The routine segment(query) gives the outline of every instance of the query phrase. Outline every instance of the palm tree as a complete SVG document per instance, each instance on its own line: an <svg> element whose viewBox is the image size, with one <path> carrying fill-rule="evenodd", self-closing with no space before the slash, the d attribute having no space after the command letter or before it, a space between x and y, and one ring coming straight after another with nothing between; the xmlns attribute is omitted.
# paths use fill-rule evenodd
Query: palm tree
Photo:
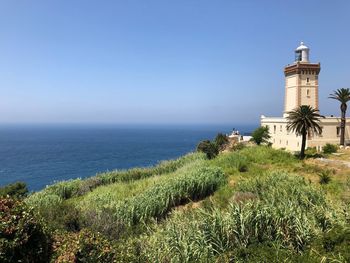
<svg viewBox="0 0 350 263"><path fill-rule="evenodd" d="M347 103L350 99L350 92L349 88L340 88L342 89L338 89L332 94L330 94L329 98L337 100L341 103L340 107L341 111L341 117L340 136L340 145L343 145L344 147L345 141L345 131L346 117Z"/></svg>
<svg viewBox="0 0 350 263"><path fill-rule="evenodd" d="M312 131L316 134L322 134L322 129L319 124L320 118L324 118L324 116L320 115L318 110L308 105L302 105L297 108L291 111L287 112L288 116L287 117L288 122L287 125L287 129L290 131L295 132L298 136L302 135L302 141L300 154L300 158L304 160L305 154L305 150L307 134Z"/></svg>

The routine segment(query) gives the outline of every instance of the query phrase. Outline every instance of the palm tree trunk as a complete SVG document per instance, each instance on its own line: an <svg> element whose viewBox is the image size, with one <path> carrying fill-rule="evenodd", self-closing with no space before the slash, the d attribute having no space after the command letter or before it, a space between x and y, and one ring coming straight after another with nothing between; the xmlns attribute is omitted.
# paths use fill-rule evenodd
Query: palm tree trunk
<svg viewBox="0 0 350 263"><path fill-rule="evenodd" d="M342 107L341 112L341 119L340 136L340 145L345 145L345 131L346 117L345 119L346 113L346 109L345 111Z"/></svg>
<svg viewBox="0 0 350 263"><path fill-rule="evenodd" d="M300 159L304 159L305 157L305 152L306 142L307 132L304 128L302 134L302 141L300 155Z"/></svg>

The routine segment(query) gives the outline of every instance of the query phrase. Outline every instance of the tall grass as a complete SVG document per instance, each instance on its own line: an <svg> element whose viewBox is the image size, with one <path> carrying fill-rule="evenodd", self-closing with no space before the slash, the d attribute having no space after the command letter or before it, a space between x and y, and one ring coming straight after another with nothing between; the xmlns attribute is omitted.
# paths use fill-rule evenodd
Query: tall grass
<svg viewBox="0 0 350 263"><path fill-rule="evenodd" d="M187 173L176 175L167 179L155 184L140 194L123 200L112 199L106 196L106 200L101 199L96 204L103 204L103 206L98 206L91 208L94 210L98 210L103 211L98 208L108 209L114 216L116 222L121 222L130 225L134 225L152 218L156 218L163 217L171 208L194 199L198 199L206 196L212 193L221 185L225 182L225 177L223 173L220 169L211 167L209 168L201 167L203 168L192 167ZM89 213L89 208L85 213Z"/></svg>
<svg viewBox="0 0 350 263"><path fill-rule="evenodd" d="M177 213L160 229L147 238L151 241L144 243L144 255L149 261L160 262L214 262L216 257L228 251L233 251L233 257L239 258L239 248L247 248L258 243L273 242L285 249L297 252L303 251L311 242L317 234L332 228L335 223L339 223L343 219L328 205L324 194L301 178L283 173L272 173L266 177L248 181L237 186L237 190L255 197L245 201L233 201L226 210L213 209L208 211L201 209L188 214Z"/></svg>
<svg viewBox="0 0 350 263"><path fill-rule="evenodd" d="M240 151L240 154L245 156L250 163L271 164L275 164L281 166L283 166L291 164L298 162L298 160L290 153L286 151L274 149L270 147L266 146L261 146L257 147L247 147Z"/></svg>
<svg viewBox="0 0 350 263"><path fill-rule="evenodd" d="M56 199L61 199L63 200L78 196L84 195L99 186L120 182L127 182L144 178L147 178L152 176L165 174L173 172L185 165L185 164L193 162L197 160L204 160L205 158L204 154L196 153L191 153L174 160L160 162L157 166L148 168L136 168L128 170L115 171L102 173L92 177L83 180L81 179L77 179L59 182L52 185L48 186L43 190L35 193L29 196L26 201L29 205L37 206L48 202L55 196ZM46 198L49 200L42 200Z"/></svg>

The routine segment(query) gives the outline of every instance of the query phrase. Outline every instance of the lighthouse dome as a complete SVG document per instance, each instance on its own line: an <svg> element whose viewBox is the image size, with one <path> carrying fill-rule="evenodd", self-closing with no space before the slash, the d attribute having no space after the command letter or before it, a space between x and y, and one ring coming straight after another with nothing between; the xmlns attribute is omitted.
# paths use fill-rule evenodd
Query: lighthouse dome
<svg viewBox="0 0 350 263"><path fill-rule="evenodd" d="M296 48L296 51L309 50L309 48L303 43L305 42L301 42L299 47Z"/></svg>
<svg viewBox="0 0 350 263"><path fill-rule="evenodd" d="M308 63L309 61L309 48L303 43L305 42L301 42L299 47L295 50L295 61L297 62L301 62Z"/></svg>

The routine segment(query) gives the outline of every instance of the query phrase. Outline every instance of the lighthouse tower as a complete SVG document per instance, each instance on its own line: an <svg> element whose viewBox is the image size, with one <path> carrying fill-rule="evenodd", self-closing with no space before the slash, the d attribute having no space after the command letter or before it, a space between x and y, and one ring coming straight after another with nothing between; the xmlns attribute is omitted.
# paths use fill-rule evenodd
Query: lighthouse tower
<svg viewBox="0 0 350 263"><path fill-rule="evenodd" d="M316 109L319 109L318 100L318 77L320 70L320 63L310 63L309 58L309 53L310 49L302 42L301 42L299 47L295 51L295 61L293 64L289 65L284 68L285 80L285 95L284 116L286 116L287 112L293 110L298 107L302 105L309 105Z"/></svg>

